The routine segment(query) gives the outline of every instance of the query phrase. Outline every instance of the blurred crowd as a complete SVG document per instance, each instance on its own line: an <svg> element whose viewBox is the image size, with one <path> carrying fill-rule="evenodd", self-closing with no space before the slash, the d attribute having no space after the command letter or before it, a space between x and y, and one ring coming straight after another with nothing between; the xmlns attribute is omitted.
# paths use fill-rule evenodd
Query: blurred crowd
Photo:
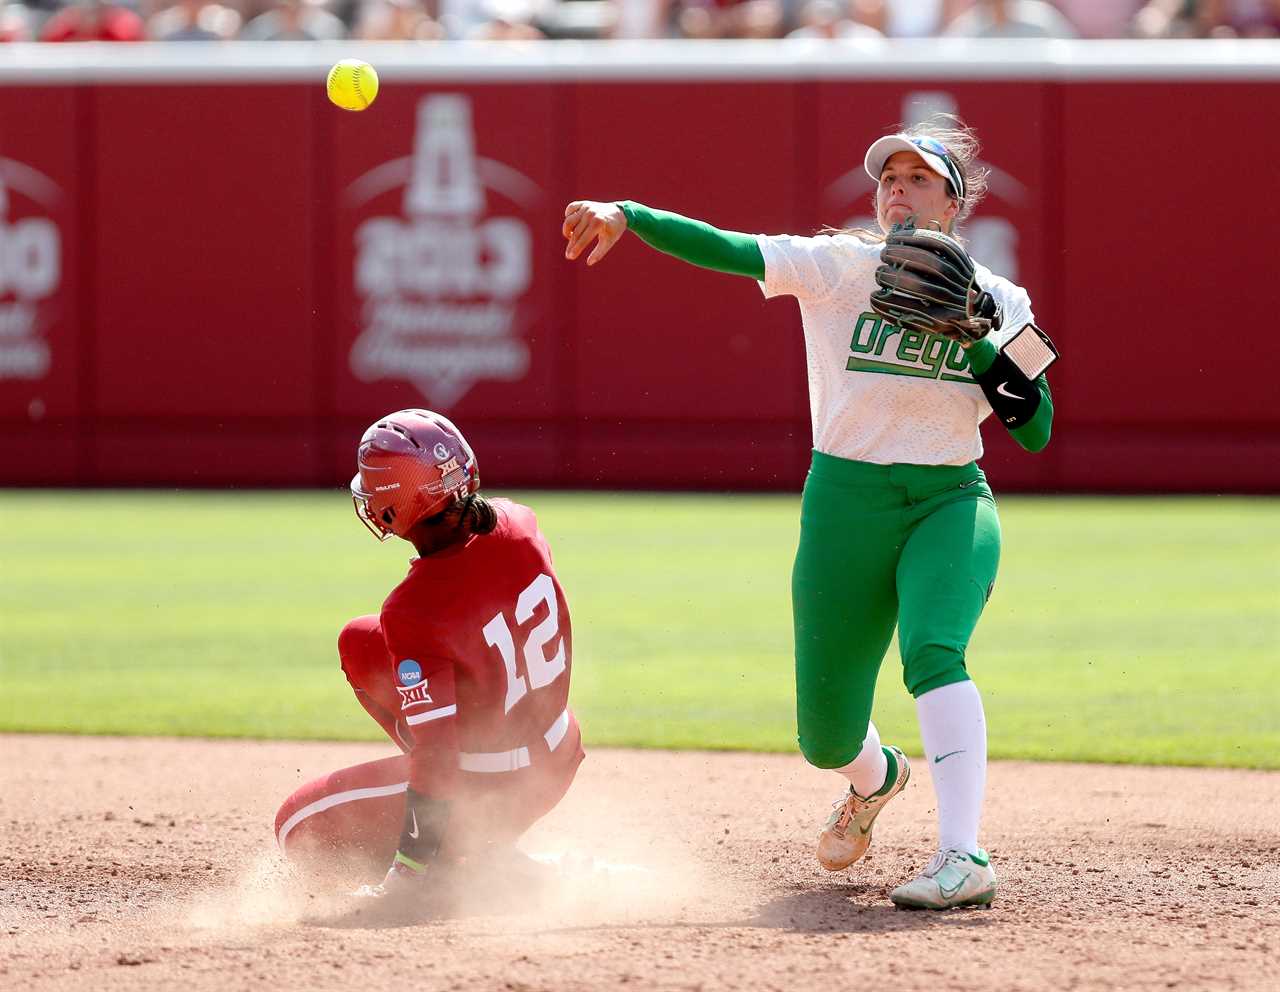
<svg viewBox="0 0 1280 992"><path fill-rule="evenodd" d="M220 0L31 0L0 5L0 41L114 41L329 40L347 38L379 40L594 38L809 38L813 39L959 37L1138 38L1272 38L1280 36L1280 0L866 0Z"/></svg>

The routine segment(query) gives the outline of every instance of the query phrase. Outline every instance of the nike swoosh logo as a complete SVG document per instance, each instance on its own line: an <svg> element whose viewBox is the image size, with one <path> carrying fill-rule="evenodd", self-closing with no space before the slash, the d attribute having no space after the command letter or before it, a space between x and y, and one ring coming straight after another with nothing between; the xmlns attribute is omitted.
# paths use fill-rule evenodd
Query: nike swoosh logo
<svg viewBox="0 0 1280 992"><path fill-rule="evenodd" d="M959 749L934 758L934 764L939 763L949 757L961 753L965 753L965 749Z"/></svg>
<svg viewBox="0 0 1280 992"><path fill-rule="evenodd" d="M419 829L416 818L416 810L411 810L412 829L409 833L410 838L417 840L419 837Z"/></svg>
<svg viewBox="0 0 1280 992"><path fill-rule="evenodd" d="M959 484L959 488L963 489L968 488L976 484L981 480L975 479Z"/></svg>
<svg viewBox="0 0 1280 992"><path fill-rule="evenodd" d="M1013 393L1007 389L1007 381L998 385L996 390L998 394L1017 400L1021 400L1025 398L1017 394Z"/></svg>
<svg viewBox="0 0 1280 992"><path fill-rule="evenodd" d="M971 873L966 872L956 884L948 890L939 882L939 889L944 898L951 898L958 892Z"/></svg>

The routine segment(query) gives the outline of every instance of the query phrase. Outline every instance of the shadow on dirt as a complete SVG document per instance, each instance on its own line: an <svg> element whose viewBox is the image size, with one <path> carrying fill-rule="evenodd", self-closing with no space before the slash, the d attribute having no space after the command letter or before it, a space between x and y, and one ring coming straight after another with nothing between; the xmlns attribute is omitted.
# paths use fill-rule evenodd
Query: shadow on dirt
<svg viewBox="0 0 1280 992"><path fill-rule="evenodd" d="M940 927L982 929L999 919L997 910L973 907L943 912L900 910L889 902L883 886L873 885L842 884L816 887L808 886L768 901L757 914L740 925L813 933L849 933L924 930Z"/></svg>
<svg viewBox="0 0 1280 992"><path fill-rule="evenodd" d="M547 894L528 890L518 900L508 891L499 902L482 896L461 897L455 893L406 901L357 899L329 914L318 914L302 921L304 925L323 928L357 930L415 927L480 916L538 913L548 933L568 933L616 929L759 928L806 933L866 933L961 928L978 931L1001 920L999 911L976 907L941 912L899 910L888 902L883 886L844 884L796 887L795 891L769 900L751 916L719 921L683 920L676 916L639 921L579 920Z"/></svg>
<svg viewBox="0 0 1280 992"><path fill-rule="evenodd" d="M419 926L472 917L541 914L554 920L558 889L554 876L536 876L525 874L518 877L469 874L461 876L449 874L439 878L437 888L403 892L376 898L356 896L327 900L325 910L308 915L300 921L305 926L338 929L390 929Z"/></svg>
<svg viewBox="0 0 1280 992"><path fill-rule="evenodd" d="M459 915L431 901L424 901L412 906L388 901L358 900L353 898L347 908L306 917L299 922L304 926L328 929L351 930L377 930L424 926L452 919L458 919Z"/></svg>

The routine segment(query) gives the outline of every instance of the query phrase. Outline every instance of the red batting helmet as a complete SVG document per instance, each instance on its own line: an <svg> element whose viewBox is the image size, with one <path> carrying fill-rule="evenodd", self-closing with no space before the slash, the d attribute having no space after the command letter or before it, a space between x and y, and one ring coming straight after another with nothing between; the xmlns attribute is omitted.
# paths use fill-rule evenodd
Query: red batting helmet
<svg viewBox="0 0 1280 992"><path fill-rule="evenodd" d="M478 464L472 449L456 426L442 415L418 408L394 412L367 428L358 446L358 471L350 483L351 493L358 517L381 540L404 535L419 521L443 511L456 500L479 490Z"/></svg>

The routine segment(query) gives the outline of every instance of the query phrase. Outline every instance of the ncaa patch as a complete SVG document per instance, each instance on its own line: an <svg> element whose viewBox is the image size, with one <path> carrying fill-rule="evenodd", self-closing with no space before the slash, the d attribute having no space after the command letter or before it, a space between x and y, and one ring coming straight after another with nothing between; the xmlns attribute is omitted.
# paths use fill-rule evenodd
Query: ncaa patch
<svg viewBox="0 0 1280 992"><path fill-rule="evenodd" d="M397 668L398 680L401 686L414 686L420 682L423 676L421 665L414 659L405 659L399 663Z"/></svg>

